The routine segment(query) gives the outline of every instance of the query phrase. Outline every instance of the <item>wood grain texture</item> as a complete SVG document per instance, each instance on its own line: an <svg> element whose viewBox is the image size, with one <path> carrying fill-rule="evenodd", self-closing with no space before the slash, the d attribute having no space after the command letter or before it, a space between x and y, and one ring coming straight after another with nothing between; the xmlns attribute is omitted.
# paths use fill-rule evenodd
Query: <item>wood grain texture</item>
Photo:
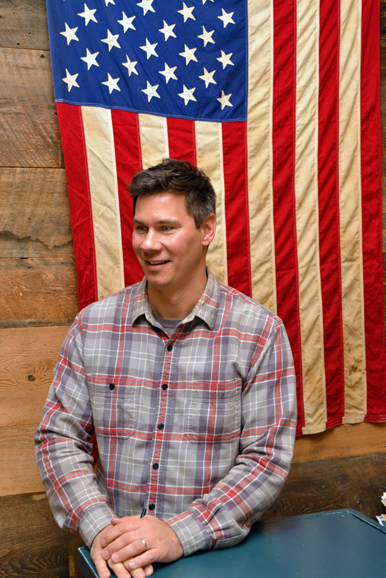
<svg viewBox="0 0 386 578"><path fill-rule="evenodd" d="M66 181L65 169L26 169L0 168L0 204L1 208L0 219L0 257L49 257L63 255L74 255ZM2 266L6 269L6 261Z"/></svg>
<svg viewBox="0 0 386 578"><path fill-rule="evenodd" d="M49 51L6 48L0 48L0 68L2 72L2 79L0 87L0 141L1 145L0 166L15 167L64 167L63 162L56 111L54 99Z"/></svg>
<svg viewBox="0 0 386 578"><path fill-rule="evenodd" d="M68 554L69 538L67 532L59 529L51 513L45 493L18 496L0 497L0 526L3 530L0 545L0 578L25 578L29 576L36 578L69 578L69 558Z"/></svg>
<svg viewBox="0 0 386 578"><path fill-rule="evenodd" d="M343 457L356 456L377 453L386 453L386 423L377 424L369 423L360 423L351 425L342 425L318 434L303 436L296 439L294 453L293 462L301 462ZM386 490L386 478L385 480L385 492Z"/></svg>
<svg viewBox="0 0 386 578"><path fill-rule="evenodd" d="M83 541L79 535L74 535L70 534L69 537L68 558L69 560L69 578L85 578L79 567L78 562L78 548L85 545Z"/></svg>
<svg viewBox="0 0 386 578"><path fill-rule="evenodd" d="M326 460L311 461L293 464L284 489L276 502L264 515L264 519L278 518L343 508L353 508L373 519L378 515L386 512L385 508L382 504L380 498L386 487L385 475L386 467L386 454L375 454L365 456L338 458Z"/></svg>
<svg viewBox="0 0 386 578"><path fill-rule="evenodd" d="M0 360L0 437L1 457L0 480L0 496L37 492L41 492L43 488L39 473L35 462L33 434L41 419L44 404L62 343L68 331L68 327L47 327L43 328L1 329L0 334L1 353Z"/></svg>
<svg viewBox="0 0 386 578"><path fill-rule="evenodd" d="M77 294L75 263L74 257L64 255L59 257L41 258L9 258L1 260L0 279L0 285L2 289L0 295L0 328L66 325L71 324L79 309Z"/></svg>
<svg viewBox="0 0 386 578"><path fill-rule="evenodd" d="M380 40L381 46L386 45L386 2L380 2Z"/></svg>
<svg viewBox="0 0 386 578"><path fill-rule="evenodd" d="M46 12L46 5L45 0L0 0L0 47L25 48L49 50L48 30Z"/></svg>

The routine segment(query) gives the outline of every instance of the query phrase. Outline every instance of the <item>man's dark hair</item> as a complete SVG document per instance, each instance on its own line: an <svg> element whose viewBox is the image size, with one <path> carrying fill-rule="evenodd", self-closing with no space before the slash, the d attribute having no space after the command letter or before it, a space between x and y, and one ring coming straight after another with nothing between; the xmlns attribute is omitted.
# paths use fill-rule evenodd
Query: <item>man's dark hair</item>
<svg viewBox="0 0 386 578"><path fill-rule="evenodd" d="M163 193L168 193L185 196L186 209L189 215L194 218L196 227L199 228L207 216L212 213L215 214L216 202L216 195L210 180L205 173L187 161L171 159L163 159L162 163L141 171L135 174L128 188L130 194L133 198L133 209L135 213L136 200L140 197L148 196Z"/></svg>

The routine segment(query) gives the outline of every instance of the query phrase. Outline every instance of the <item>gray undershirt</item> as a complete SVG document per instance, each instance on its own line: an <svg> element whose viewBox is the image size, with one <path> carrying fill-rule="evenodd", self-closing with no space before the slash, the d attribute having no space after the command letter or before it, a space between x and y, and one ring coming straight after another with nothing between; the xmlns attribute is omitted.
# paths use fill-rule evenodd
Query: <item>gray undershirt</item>
<svg viewBox="0 0 386 578"><path fill-rule="evenodd" d="M169 336L173 334L177 326L181 321L179 318L179 320L171 319L165 319L157 315L153 312L154 319L159 323L164 330L167 335Z"/></svg>

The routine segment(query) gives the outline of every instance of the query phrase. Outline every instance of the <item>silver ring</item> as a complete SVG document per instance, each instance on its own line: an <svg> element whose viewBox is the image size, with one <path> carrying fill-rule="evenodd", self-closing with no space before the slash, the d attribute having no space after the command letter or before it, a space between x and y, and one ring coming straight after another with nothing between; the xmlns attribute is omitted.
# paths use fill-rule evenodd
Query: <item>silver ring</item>
<svg viewBox="0 0 386 578"><path fill-rule="evenodd" d="M147 548L147 544L146 542L142 537L141 540L143 544L144 550L148 549Z"/></svg>

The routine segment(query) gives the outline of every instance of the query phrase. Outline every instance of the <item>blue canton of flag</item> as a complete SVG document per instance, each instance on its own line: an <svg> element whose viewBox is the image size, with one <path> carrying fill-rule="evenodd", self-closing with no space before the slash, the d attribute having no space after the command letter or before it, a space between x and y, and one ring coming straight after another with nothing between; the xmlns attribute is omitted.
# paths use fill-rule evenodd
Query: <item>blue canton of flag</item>
<svg viewBox="0 0 386 578"><path fill-rule="evenodd" d="M55 6L55 13L48 8L48 17L57 32L50 37L55 96L57 102L104 107L194 120L229 121L247 120L247 6L245 0L207 0L182 2L178 0L144 0L140 2L120 0L89 0L85 3L78 0L62 0L62 7Z"/></svg>

